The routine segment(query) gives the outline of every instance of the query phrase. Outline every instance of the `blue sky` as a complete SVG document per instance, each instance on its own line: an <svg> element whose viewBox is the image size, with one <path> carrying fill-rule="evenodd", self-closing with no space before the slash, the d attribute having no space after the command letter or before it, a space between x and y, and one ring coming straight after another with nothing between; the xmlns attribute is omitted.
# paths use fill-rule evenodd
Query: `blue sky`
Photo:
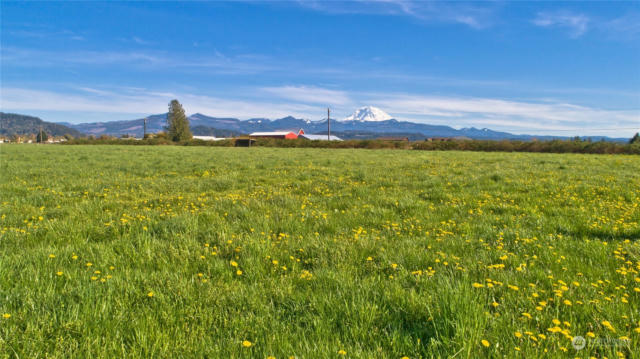
<svg viewBox="0 0 640 359"><path fill-rule="evenodd" d="M336 118L344 118L360 106L375 105L400 120L464 127L485 127L517 133L629 136L640 129L640 2L438 2L399 0L359 1L122 2L1 2L1 110L36 115L47 121L88 122L132 119L166 111L168 101L177 97L188 112L245 119L257 117L276 118L290 115L319 121L330 105Z"/></svg>

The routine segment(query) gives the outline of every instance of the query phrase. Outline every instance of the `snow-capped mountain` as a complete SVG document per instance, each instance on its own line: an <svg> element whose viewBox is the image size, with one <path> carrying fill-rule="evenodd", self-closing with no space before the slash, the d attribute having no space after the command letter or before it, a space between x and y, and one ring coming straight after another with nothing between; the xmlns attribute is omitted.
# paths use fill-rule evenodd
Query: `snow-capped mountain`
<svg viewBox="0 0 640 359"><path fill-rule="evenodd" d="M343 121L373 122L377 122L386 121L392 119L390 115L378 108L370 106L366 106L358 109L351 115L344 119Z"/></svg>

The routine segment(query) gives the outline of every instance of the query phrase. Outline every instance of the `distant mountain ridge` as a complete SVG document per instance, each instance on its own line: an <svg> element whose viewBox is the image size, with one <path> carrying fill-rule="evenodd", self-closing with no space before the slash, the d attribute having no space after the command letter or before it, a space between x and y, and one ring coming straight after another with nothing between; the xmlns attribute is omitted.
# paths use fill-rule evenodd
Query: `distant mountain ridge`
<svg viewBox="0 0 640 359"><path fill-rule="evenodd" d="M410 138L414 140L432 137L467 137L473 139L498 140L504 139L521 140L533 140L569 139L571 137L549 136L519 135L487 129L469 128L455 129L449 126L423 124L392 119L381 120L379 116L373 120L366 120L367 114L361 116L353 115L343 120L331 119L331 131L337 133L345 133L356 138L373 138L385 136L404 135L411 134ZM197 134L204 135L211 132L202 129L207 127L219 130L228 130L238 134L247 134L260 131L293 130L304 129L306 133L327 133L327 120L313 121L288 116L283 118L272 120L264 118L255 118L247 120L240 120L236 118L221 118L208 116L200 113L196 113L188 117L192 128L199 129ZM69 125L79 131L91 135L107 134L117 136L125 134L134 135L140 137L143 133L143 119L135 120L77 124ZM153 132L163 131L166 124L166 114L160 114L147 117L147 132ZM620 142L627 141L627 138L610 138L602 136L589 136L594 141L604 140Z"/></svg>
<svg viewBox="0 0 640 359"><path fill-rule="evenodd" d="M342 120L331 119L331 131L335 134L341 133L348 138L368 139L387 136L406 136L413 140L418 140L433 137L465 137L473 139L496 140L508 139L515 140L537 140L568 139L572 137L520 135L486 129L469 128L455 129L449 126L424 124L397 120L392 118L382 110L372 107L364 107L359 109L352 115ZM254 118L247 120L226 117L222 118L209 116L199 113L188 116L194 135L223 135L224 137L261 131L292 130L304 129L308 134L327 133L327 120L313 121L306 119L301 119L290 116L273 120L265 118ZM133 120L115 121L75 124L63 123L68 127L84 134L97 136L104 135L120 136L127 135L142 137L144 129L144 118ZM163 131L166 125L166 113L147 116L147 133ZM594 141L604 140L618 142L626 142L628 138L610 138L602 136L588 136ZM64 125L59 123L55 125Z"/></svg>
<svg viewBox="0 0 640 359"><path fill-rule="evenodd" d="M41 129L50 136L59 136L70 135L74 137L80 137L84 135L77 130L69 127L62 124L49 122L44 121L37 117L11 113L0 112L0 135L6 136L19 135L36 135Z"/></svg>

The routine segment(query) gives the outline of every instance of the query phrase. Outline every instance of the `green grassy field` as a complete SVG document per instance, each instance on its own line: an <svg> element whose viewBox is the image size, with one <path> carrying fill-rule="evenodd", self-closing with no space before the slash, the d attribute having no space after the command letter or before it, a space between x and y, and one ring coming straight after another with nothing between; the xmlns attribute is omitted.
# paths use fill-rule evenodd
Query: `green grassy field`
<svg viewBox="0 0 640 359"><path fill-rule="evenodd" d="M0 150L0 357L183 357L368 358L483 357L638 357L640 346L640 157L624 156L312 149L101 146L1 145ZM586 348L577 350L571 345L573 336L586 337Z"/></svg>

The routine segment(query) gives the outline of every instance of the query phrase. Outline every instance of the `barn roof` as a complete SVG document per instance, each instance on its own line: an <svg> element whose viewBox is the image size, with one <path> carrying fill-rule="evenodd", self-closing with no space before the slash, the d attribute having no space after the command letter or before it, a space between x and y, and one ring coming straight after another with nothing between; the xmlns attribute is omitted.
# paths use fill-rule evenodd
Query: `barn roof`
<svg viewBox="0 0 640 359"><path fill-rule="evenodd" d="M276 131L272 132L255 132L250 134L250 136L284 136L291 133L296 133L293 131Z"/></svg>

